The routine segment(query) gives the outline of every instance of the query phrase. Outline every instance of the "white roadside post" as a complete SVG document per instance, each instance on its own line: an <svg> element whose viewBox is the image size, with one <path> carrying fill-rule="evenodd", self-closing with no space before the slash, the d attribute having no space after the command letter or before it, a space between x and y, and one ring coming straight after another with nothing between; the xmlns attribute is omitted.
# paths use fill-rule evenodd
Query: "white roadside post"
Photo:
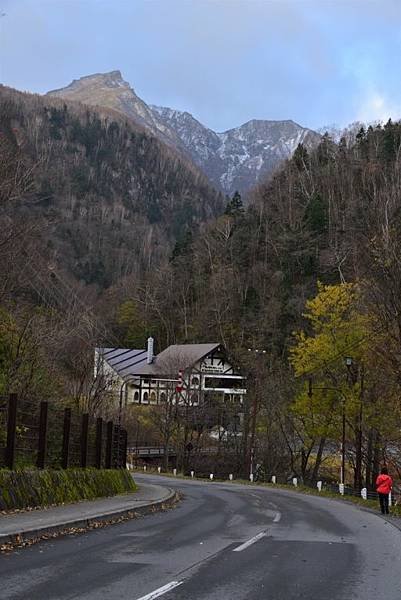
<svg viewBox="0 0 401 600"><path fill-rule="evenodd" d="M274 474L271 479L271 482L274 484L276 484L276 477Z"/></svg>
<svg viewBox="0 0 401 600"><path fill-rule="evenodd" d="M229 480L232 481L233 479L233 474L230 473L229 476Z"/></svg>
<svg viewBox="0 0 401 600"><path fill-rule="evenodd" d="M365 500L367 500L367 488L362 488L361 493L361 497Z"/></svg>
<svg viewBox="0 0 401 600"><path fill-rule="evenodd" d="M345 491L345 485L342 483L340 483L339 486L339 493L342 495L344 495Z"/></svg>
<svg viewBox="0 0 401 600"><path fill-rule="evenodd" d="M147 468L145 464L143 468L144 472L146 472Z"/></svg>
<svg viewBox="0 0 401 600"><path fill-rule="evenodd" d="M177 470L175 467L173 470L173 475L176 476L177 474Z"/></svg>
<svg viewBox="0 0 401 600"><path fill-rule="evenodd" d="M392 494L390 491L389 496L389 509L392 505Z"/></svg>
<svg viewBox="0 0 401 600"><path fill-rule="evenodd" d="M320 493L322 490L322 481L317 481L317 488Z"/></svg>
<svg viewBox="0 0 401 600"><path fill-rule="evenodd" d="M295 476L292 480L293 485L296 487L298 486L298 482L296 477Z"/></svg>
<svg viewBox="0 0 401 600"><path fill-rule="evenodd" d="M253 483L254 479L254 475L252 472L250 475L250 482Z"/></svg>
<svg viewBox="0 0 401 600"><path fill-rule="evenodd" d="M160 475L161 471L161 466L158 466L158 472Z"/></svg>
<svg viewBox="0 0 401 600"><path fill-rule="evenodd" d="M194 479L194 472L192 469L190 473L192 479L193 477Z"/></svg>
<svg viewBox="0 0 401 600"><path fill-rule="evenodd" d="M212 481L214 476L212 472L210 475L210 481L211 479Z"/></svg>

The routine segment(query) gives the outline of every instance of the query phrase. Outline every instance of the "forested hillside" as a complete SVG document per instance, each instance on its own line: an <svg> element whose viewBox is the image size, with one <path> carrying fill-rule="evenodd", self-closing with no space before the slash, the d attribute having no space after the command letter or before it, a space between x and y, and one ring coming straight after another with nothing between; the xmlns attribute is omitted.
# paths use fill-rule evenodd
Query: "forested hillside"
<svg viewBox="0 0 401 600"><path fill-rule="evenodd" d="M342 414L345 409L348 461L354 470L356 486L360 485L362 474L371 482L380 458L395 450L399 442L400 417L401 345L401 124L389 121L386 125L359 131L355 138L334 143L327 134L313 152L301 145L272 181L253 190L245 209L238 193L225 204L200 174L139 128L108 111L94 111L54 99L20 94L2 87L0 113L2 236L0 387L2 394L12 389L40 398L54 394L61 399L72 399L94 412L101 401L101 391L94 389L87 377L93 366L93 347L101 342L110 346L143 347L149 332L155 336L158 350L172 343L221 341L250 377L247 409L256 400L258 455L268 472L296 473L305 478L315 478L323 463L329 446L339 442ZM344 357L352 359L352 367L345 368ZM247 348L267 350L257 356ZM241 457L247 452L245 435Z"/></svg>
<svg viewBox="0 0 401 600"><path fill-rule="evenodd" d="M380 461L390 460L401 470L396 449L399 445L401 358L401 264L400 253L401 227L401 124L388 122L384 127L361 129L352 143L343 139L336 146L327 135L312 154L300 145L293 158L270 183L255 190L246 211L237 195L228 203L225 214L194 236L190 232L177 244L171 260L146 287L147 304L142 290L133 283L123 308L123 314L144 314L162 342L222 340L249 375L249 411L256 400L258 458L268 473L294 473L305 479L316 479L319 473L335 480L339 478L339 458L329 459L341 441L344 414L347 464L357 488L365 484L371 487ZM124 319L126 339L135 339L139 332L133 319Z"/></svg>
<svg viewBox="0 0 401 600"><path fill-rule="evenodd" d="M108 110L96 112L76 103L69 104L55 99L23 94L1 87L0 94L1 136L15 154L15 160L24 168L31 183L28 194L24 194L11 208L13 215L25 215L32 222L37 218L41 220L37 228L39 235L45 234L50 258L80 281L105 288L125 275L157 264L184 227L194 227L220 213L222 209L222 198L196 169L139 127Z"/></svg>
<svg viewBox="0 0 401 600"><path fill-rule="evenodd" d="M326 135L315 152L309 153L303 146L299 146L294 157L269 184L255 189L249 200L250 206L245 210L236 196L228 205L224 214L197 235L188 234L176 245L172 261L166 267L165 278L174 282L169 299L163 283L164 316L168 315L168 307L174 307L170 318L173 339L219 336L230 347L264 346L275 356L286 356L292 330L299 325L305 302L316 291L318 279L328 284L373 277L382 243L394 235L398 225L400 160L400 125L390 123L385 126L359 132L355 146L343 140L337 146Z"/></svg>

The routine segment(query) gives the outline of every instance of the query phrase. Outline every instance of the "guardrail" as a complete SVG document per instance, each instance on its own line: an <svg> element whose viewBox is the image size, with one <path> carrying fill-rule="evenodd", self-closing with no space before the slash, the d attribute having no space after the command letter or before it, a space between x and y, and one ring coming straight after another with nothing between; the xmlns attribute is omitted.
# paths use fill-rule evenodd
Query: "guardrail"
<svg viewBox="0 0 401 600"><path fill-rule="evenodd" d="M165 448L161 446L138 446L134 447L129 447L127 450L128 453L133 455L139 458L145 457L149 457L164 456L165 454ZM168 456L176 456L176 450L173 448L168 448Z"/></svg>

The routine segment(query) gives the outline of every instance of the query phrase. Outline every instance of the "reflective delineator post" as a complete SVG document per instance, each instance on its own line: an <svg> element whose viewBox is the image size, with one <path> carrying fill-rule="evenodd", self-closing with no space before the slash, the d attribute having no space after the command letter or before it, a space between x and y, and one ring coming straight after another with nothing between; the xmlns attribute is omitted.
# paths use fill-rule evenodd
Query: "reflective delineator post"
<svg viewBox="0 0 401 600"><path fill-rule="evenodd" d="M190 473L192 479L193 477L194 479L194 472L192 469Z"/></svg>
<svg viewBox="0 0 401 600"><path fill-rule="evenodd" d="M392 505L392 494L390 491L389 496L389 507L393 506Z"/></svg>
<svg viewBox="0 0 401 600"><path fill-rule="evenodd" d="M229 480L232 481L233 479L233 474L229 474Z"/></svg>
<svg viewBox="0 0 401 600"><path fill-rule="evenodd" d="M252 472L250 475L250 482L252 483L254 480L254 475Z"/></svg>
<svg viewBox="0 0 401 600"><path fill-rule="evenodd" d="M213 480L214 476L212 472L210 475L210 480Z"/></svg>
<svg viewBox="0 0 401 600"><path fill-rule="evenodd" d="M317 488L320 493L322 490L322 481L318 481L317 484Z"/></svg>
<svg viewBox="0 0 401 600"><path fill-rule="evenodd" d="M143 468L144 472L146 472L147 468L145 464Z"/></svg>
<svg viewBox="0 0 401 600"><path fill-rule="evenodd" d="M274 484L276 484L276 477L274 474L271 479L271 482Z"/></svg>
<svg viewBox="0 0 401 600"><path fill-rule="evenodd" d="M342 495L344 495L345 491L345 485L342 483L340 483L339 486L339 493Z"/></svg>
<svg viewBox="0 0 401 600"><path fill-rule="evenodd" d="M297 487L298 483L297 479L295 476L292 480L293 485L296 487Z"/></svg>
<svg viewBox="0 0 401 600"><path fill-rule="evenodd" d="M362 488L361 493L361 497L365 500L367 500L367 488Z"/></svg>
<svg viewBox="0 0 401 600"><path fill-rule="evenodd" d="M173 475L176 476L177 474L177 470L175 467L173 470Z"/></svg>
<svg viewBox="0 0 401 600"><path fill-rule="evenodd" d="M160 475L161 471L161 466L158 466L158 472Z"/></svg>

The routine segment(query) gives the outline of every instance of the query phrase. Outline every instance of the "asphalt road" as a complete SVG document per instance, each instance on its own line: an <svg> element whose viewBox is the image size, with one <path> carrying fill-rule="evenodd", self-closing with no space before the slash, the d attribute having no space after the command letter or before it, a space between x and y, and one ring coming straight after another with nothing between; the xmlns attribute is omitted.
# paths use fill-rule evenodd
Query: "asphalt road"
<svg viewBox="0 0 401 600"><path fill-rule="evenodd" d="M227 484L179 481L165 478L165 484L183 491L184 499L177 508L81 535L44 542L0 557L0 600L65 600L69 599L96 600L229 600L401 600L401 532L380 517L344 503L284 491ZM160 477L138 476L139 480L163 482Z"/></svg>

